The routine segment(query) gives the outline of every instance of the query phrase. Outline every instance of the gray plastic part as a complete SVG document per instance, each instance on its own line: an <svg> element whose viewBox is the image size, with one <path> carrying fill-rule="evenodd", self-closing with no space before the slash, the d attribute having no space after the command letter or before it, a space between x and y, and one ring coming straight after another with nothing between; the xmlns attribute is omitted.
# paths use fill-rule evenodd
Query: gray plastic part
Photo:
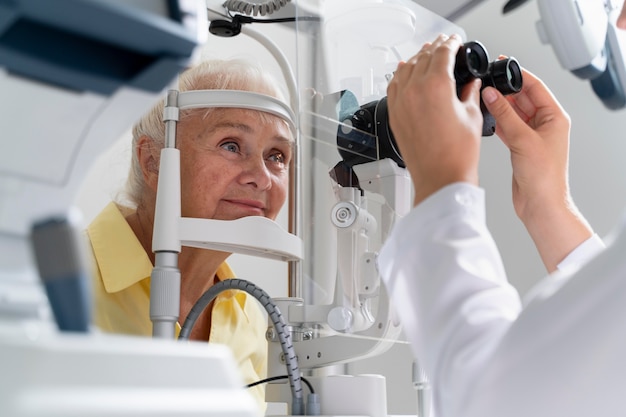
<svg viewBox="0 0 626 417"><path fill-rule="evenodd" d="M109 96L121 86L128 86L152 92L159 92L183 69L187 66L197 43L191 32L174 18L180 15L176 1L167 1L171 16L163 16L142 10L128 4L98 0L60 0L50 1L28 0L0 0L0 66L4 67L11 73L35 79L67 89L79 91L90 91Z"/></svg>

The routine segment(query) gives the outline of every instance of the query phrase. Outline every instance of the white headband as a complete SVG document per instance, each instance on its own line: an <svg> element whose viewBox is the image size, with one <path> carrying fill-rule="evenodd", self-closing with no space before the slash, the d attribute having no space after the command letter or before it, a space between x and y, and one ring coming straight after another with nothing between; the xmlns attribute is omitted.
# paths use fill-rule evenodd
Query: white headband
<svg viewBox="0 0 626 417"><path fill-rule="evenodd" d="M295 139L296 136L296 129L295 116L291 108L286 104L272 96L267 95L254 92L239 90L193 90L189 91L178 92L178 104L176 107L166 106L164 110L164 120L178 120L178 114L174 115L171 113L177 109L205 108L214 107L239 108L261 111L272 114L281 118L286 121L290 128Z"/></svg>

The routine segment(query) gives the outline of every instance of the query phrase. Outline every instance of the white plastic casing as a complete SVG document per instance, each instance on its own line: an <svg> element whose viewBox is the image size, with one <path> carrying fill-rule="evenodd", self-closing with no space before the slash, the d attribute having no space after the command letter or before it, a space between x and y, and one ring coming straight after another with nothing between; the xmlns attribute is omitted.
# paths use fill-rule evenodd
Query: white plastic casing
<svg viewBox="0 0 626 417"><path fill-rule="evenodd" d="M593 0L537 0L541 19L537 22L536 27L542 42L551 44L560 63L564 68L571 71L583 69L591 64L596 60L602 59L602 51L604 47L607 32L608 18L603 1Z"/></svg>

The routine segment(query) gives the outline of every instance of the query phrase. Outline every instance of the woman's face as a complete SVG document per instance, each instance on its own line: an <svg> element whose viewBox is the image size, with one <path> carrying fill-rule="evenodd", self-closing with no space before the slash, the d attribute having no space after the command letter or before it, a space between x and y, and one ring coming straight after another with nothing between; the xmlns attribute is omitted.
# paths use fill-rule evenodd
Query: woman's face
<svg viewBox="0 0 626 417"><path fill-rule="evenodd" d="M274 220L284 203L288 192L289 168L293 150L293 140L287 124L279 117L251 110L235 109L215 109L206 119L201 112L189 116L178 123L177 144L181 157L181 183L182 217L230 220L248 216L263 216Z"/></svg>

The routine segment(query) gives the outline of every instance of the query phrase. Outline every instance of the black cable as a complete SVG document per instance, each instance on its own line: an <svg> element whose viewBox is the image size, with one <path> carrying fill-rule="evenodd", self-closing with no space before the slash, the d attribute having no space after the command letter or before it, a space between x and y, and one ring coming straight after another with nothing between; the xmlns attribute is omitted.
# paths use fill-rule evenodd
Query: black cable
<svg viewBox="0 0 626 417"><path fill-rule="evenodd" d="M283 379L288 379L288 375L282 375L278 376L270 377L251 383L246 385L245 388L251 388L258 385ZM313 388L311 383L305 378L301 376L300 378L307 386L311 394L315 394L314 388Z"/></svg>
<svg viewBox="0 0 626 417"><path fill-rule="evenodd" d="M225 37L233 37L239 35L241 32L243 24L254 23L270 23L293 22L304 20L313 21L320 21L321 19L317 17L312 17L308 16L272 19L257 19L247 16L239 14L230 16L233 20L224 20L220 19L211 21L209 28L209 32L216 36Z"/></svg>
<svg viewBox="0 0 626 417"><path fill-rule="evenodd" d="M311 16L303 16L282 18L264 19L259 19L244 15L240 14L230 15L233 20L242 23L281 23L303 21L321 21L321 17Z"/></svg>

